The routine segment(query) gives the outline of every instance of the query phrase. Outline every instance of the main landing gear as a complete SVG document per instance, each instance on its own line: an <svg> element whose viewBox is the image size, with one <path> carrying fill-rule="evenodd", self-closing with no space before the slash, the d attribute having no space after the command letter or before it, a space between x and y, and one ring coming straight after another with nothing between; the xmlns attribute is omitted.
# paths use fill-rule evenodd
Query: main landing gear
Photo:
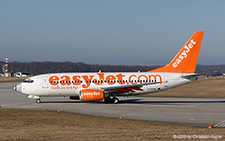
<svg viewBox="0 0 225 141"><path fill-rule="evenodd" d="M119 101L119 99L117 98L113 98L114 105L115 103L116 105Z"/></svg>
<svg viewBox="0 0 225 141"><path fill-rule="evenodd" d="M119 101L119 99L115 97L109 97L105 99L105 102L108 103L112 103L117 104Z"/></svg>
<svg viewBox="0 0 225 141"><path fill-rule="evenodd" d="M36 101L37 104L41 103L41 101L42 100L38 99Z"/></svg>

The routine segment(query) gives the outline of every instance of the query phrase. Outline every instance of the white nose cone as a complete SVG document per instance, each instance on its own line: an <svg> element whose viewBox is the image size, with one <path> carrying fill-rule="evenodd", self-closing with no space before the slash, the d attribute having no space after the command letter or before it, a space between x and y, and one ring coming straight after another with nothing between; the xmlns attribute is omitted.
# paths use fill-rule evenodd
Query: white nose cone
<svg viewBox="0 0 225 141"><path fill-rule="evenodd" d="M21 93L22 92L22 88L21 83L19 85L18 83L15 87L14 85L14 90L20 92Z"/></svg>

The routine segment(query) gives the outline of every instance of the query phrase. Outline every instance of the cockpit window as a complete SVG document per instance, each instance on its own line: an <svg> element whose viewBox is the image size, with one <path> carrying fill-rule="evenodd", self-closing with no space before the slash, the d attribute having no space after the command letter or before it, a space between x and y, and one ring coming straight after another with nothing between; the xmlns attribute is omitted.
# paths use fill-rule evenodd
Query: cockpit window
<svg viewBox="0 0 225 141"><path fill-rule="evenodd" d="M25 79L24 82L27 83L33 83L35 81L30 79Z"/></svg>

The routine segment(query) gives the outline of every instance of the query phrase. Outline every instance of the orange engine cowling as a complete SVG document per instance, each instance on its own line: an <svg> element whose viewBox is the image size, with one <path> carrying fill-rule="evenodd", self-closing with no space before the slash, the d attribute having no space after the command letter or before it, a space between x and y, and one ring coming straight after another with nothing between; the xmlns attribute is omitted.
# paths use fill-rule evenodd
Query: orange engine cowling
<svg viewBox="0 0 225 141"><path fill-rule="evenodd" d="M81 90L81 92L79 96L80 100L83 101L100 101L104 99L104 91L100 90L93 90L89 89L87 90Z"/></svg>

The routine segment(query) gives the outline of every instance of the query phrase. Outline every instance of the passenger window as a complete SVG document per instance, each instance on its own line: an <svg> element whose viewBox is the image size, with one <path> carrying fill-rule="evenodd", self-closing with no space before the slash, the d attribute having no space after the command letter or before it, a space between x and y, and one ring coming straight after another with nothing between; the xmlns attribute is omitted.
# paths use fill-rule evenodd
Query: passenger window
<svg viewBox="0 0 225 141"><path fill-rule="evenodd" d="M23 81L26 83L33 83L34 81L35 80L27 79Z"/></svg>

